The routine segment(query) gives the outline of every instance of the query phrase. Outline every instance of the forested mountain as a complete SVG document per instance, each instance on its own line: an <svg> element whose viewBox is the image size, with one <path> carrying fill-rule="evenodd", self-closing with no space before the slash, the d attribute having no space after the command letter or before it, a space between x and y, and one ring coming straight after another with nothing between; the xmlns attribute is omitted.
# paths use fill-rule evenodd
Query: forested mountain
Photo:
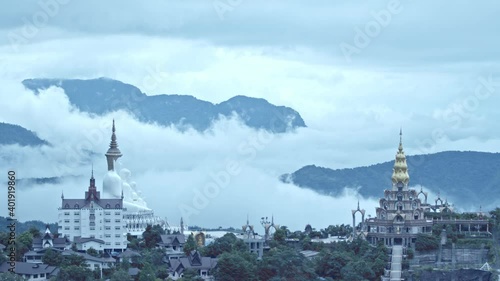
<svg viewBox="0 0 500 281"><path fill-rule="evenodd" d="M272 105L264 99L254 98L239 95L219 104L213 104L188 95L160 95L148 96L135 86L115 80L103 78L89 80L41 79L29 79L22 82L25 87L37 93L41 90L54 86L60 87L64 90L70 101L79 110L99 115L118 110L127 110L142 122L153 122L167 126L174 125L181 129L185 129L191 127L199 131L203 131L209 128L213 122L223 116L230 116L235 112L247 126L254 128L260 128L277 133L285 132L290 129L307 126L298 112L288 107Z"/></svg>
<svg viewBox="0 0 500 281"><path fill-rule="evenodd" d="M500 153L490 153L466 151L467 152L449 151L432 154L423 155L407 156L410 178L410 186L420 185L436 194L439 192L456 206L460 205L466 208L479 209L479 206L492 206L500 199ZM286 174L281 177L282 181L294 183L299 186L312 189L320 193L337 196L347 187L358 189L360 194L365 197L379 198L383 196L383 190L391 188L391 177L394 160L365 167L360 167L349 169L332 169L310 165L304 167L291 174ZM430 201L436 198L429 198Z"/></svg>
<svg viewBox="0 0 500 281"><path fill-rule="evenodd" d="M24 128L18 125L11 124L5 123L0 123L0 145L18 144L22 146L30 146L47 145L48 142L39 138L35 133Z"/></svg>

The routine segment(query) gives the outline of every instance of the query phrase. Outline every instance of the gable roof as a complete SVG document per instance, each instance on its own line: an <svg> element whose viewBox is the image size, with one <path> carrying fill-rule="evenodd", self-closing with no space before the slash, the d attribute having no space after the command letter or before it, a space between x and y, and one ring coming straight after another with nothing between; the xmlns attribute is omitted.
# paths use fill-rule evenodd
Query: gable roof
<svg viewBox="0 0 500 281"><path fill-rule="evenodd" d="M100 244L105 244L104 240L99 239L95 238L83 238L80 236L75 236L73 240L74 240L74 243L78 244L90 242L96 242Z"/></svg>
<svg viewBox="0 0 500 281"><path fill-rule="evenodd" d="M41 264L37 263L37 264L32 263L20 262L16 262L15 271L16 274L27 274L31 275L36 274L56 274L58 269L58 268L54 266L50 266L46 264ZM6 262L5 262L0 265L0 272L4 273L5 272L9 272L10 265Z"/></svg>
<svg viewBox="0 0 500 281"><path fill-rule="evenodd" d="M127 248L125 251L121 252L118 256L120 258L128 258L136 256L142 256L139 253L134 251Z"/></svg>
<svg viewBox="0 0 500 281"><path fill-rule="evenodd" d="M163 234L165 235L161 235L161 242L157 244L164 246L176 246L185 244L186 241L185 236L184 234Z"/></svg>
<svg viewBox="0 0 500 281"><path fill-rule="evenodd" d="M176 260L175 259L170 261L171 265L169 270L174 271L180 274L186 269L205 270L209 270L214 269L217 265L217 259L208 257L202 257L200 253L194 250L189 257L183 257Z"/></svg>

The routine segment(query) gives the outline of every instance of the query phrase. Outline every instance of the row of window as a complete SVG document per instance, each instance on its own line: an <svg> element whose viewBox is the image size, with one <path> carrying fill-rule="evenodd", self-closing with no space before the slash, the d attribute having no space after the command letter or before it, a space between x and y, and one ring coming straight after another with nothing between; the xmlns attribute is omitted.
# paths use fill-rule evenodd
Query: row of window
<svg viewBox="0 0 500 281"><path fill-rule="evenodd" d="M115 226L115 230L119 230L122 228L119 226ZM80 227L76 226L75 225L74 230L80 230ZM66 230L70 230L70 228L71 227L67 226L63 228ZM111 230L111 227L108 226L104 228L107 230ZM90 230L95 230L95 227L90 227Z"/></svg>
<svg viewBox="0 0 500 281"><path fill-rule="evenodd" d="M71 215L71 213L69 212L64 212L64 215L67 216ZM118 211L113 214L117 215L121 215L121 212ZM111 212L104 212L104 215L111 215ZM80 215L80 212L75 212L72 214L76 215Z"/></svg>
<svg viewBox="0 0 500 281"><path fill-rule="evenodd" d="M105 242L105 245L111 245L111 242ZM115 242L115 245L121 245L121 243L119 242Z"/></svg>

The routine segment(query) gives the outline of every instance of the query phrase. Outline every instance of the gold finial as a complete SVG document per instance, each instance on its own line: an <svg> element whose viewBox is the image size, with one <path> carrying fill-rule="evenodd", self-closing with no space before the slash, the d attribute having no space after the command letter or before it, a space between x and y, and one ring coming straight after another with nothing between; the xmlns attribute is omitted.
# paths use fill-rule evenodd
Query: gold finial
<svg viewBox="0 0 500 281"><path fill-rule="evenodd" d="M397 183L401 182L406 186L408 185L409 179L408 169L406 161L406 157L403 149L402 140L402 126L400 129L400 140L398 150L397 152L393 170L392 179L393 184L394 188Z"/></svg>

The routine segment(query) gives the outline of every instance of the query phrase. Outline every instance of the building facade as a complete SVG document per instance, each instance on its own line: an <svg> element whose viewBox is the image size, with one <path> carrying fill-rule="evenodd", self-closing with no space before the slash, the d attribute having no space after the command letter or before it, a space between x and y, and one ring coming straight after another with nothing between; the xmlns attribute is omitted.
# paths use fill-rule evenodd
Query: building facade
<svg viewBox="0 0 500 281"><path fill-rule="evenodd" d="M457 232L470 237L491 237L487 219L481 212L476 217L470 219L463 215L455 212L446 199L442 200L439 195L433 204L428 203L428 194L421 189L418 191L409 187L410 176L402 143L402 135L400 131L400 141L393 168L391 188L384 191L384 197L379 200L379 205L376 209L376 214L374 218L364 219L365 211L359 208L359 203L357 210L352 210L354 235L366 238L370 243L375 245L381 241L387 246L400 245L407 247L413 246L419 234L431 234L434 225L439 225L443 228L450 224ZM356 229L355 216L358 212L362 215L361 229Z"/></svg>
<svg viewBox="0 0 500 281"><path fill-rule="evenodd" d="M419 233L432 233L433 220L425 218L425 213L430 211L430 206L426 201L427 196L422 190L419 192L414 189L409 188L409 173L405 155L402 143L402 134L400 131L400 141L394 165L391 179L392 183L391 188L384 191L384 197L379 200L379 205L376 209L376 214L374 218L369 218L362 223L362 229L360 233L372 244L376 244L381 240L386 246L399 245L409 246L415 242L416 238ZM358 210L353 210L353 217L356 211L360 212L364 215L364 210L360 210L358 204Z"/></svg>
<svg viewBox="0 0 500 281"><path fill-rule="evenodd" d="M102 250L106 251L123 251L127 246L128 242L126 237L125 222L123 218L125 210L123 207L123 198L117 199L103 199L95 184L95 180L92 174L90 184L83 199L66 199L62 195L62 204L59 209L58 228L58 232L63 236L74 242L85 238L102 240L104 243Z"/></svg>

